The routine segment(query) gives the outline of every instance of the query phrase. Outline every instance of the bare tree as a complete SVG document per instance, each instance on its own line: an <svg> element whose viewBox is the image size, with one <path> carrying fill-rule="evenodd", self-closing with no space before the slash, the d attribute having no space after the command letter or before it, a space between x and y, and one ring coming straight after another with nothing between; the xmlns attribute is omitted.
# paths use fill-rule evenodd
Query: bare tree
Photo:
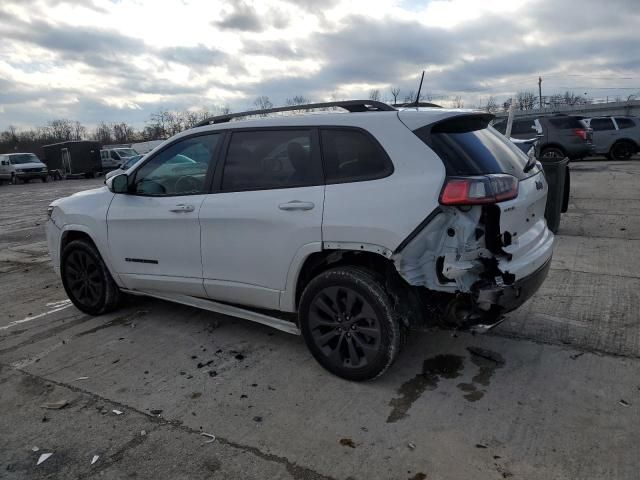
<svg viewBox="0 0 640 480"><path fill-rule="evenodd" d="M464 108L464 102L461 96L455 96L451 101L452 108Z"/></svg>
<svg viewBox="0 0 640 480"><path fill-rule="evenodd" d="M486 99L486 103L482 98L480 101L477 108L485 111L489 113L495 113L499 111L499 106L494 96L490 96Z"/></svg>
<svg viewBox="0 0 640 480"><path fill-rule="evenodd" d="M94 133L93 138L102 145L105 145L113 143L112 131L109 125L103 122L100 122L97 127Z"/></svg>
<svg viewBox="0 0 640 480"><path fill-rule="evenodd" d="M381 96L380 94L380 90L378 89L371 89L369 92L369 100L376 101L380 101Z"/></svg>
<svg viewBox="0 0 640 480"><path fill-rule="evenodd" d="M80 122L76 121L72 123L72 130L71 139L77 141L83 140L86 136L87 131L86 127L81 124Z"/></svg>
<svg viewBox="0 0 640 480"><path fill-rule="evenodd" d="M309 98L305 97L302 95L297 95L291 98L287 98L284 103L288 106L303 105L310 104L311 100Z"/></svg>
<svg viewBox="0 0 640 480"><path fill-rule="evenodd" d="M268 96L258 96L254 102L254 106L256 107L256 110L263 110L273 108L273 104L270 100ZM266 114L262 114L262 116L266 116Z"/></svg>
<svg viewBox="0 0 640 480"><path fill-rule="evenodd" d="M394 100L393 101L394 104L397 104L398 97L400 93L400 88L396 87L392 87L390 91L392 96Z"/></svg>
<svg viewBox="0 0 640 480"><path fill-rule="evenodd" d="M516 94L516 107L520 110L533 110L537 102L537 95L530 91L521 91Z"/></svg>

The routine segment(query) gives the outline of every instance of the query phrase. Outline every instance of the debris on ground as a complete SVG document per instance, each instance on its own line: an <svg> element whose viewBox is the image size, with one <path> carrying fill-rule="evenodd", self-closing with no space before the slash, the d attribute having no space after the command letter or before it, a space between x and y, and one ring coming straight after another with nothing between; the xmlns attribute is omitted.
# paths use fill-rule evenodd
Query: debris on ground
<svg viewBox="0 0 640 480"><path fill-rule="evenodd" d="M344 446L352 448L356 448L356 444L355 443L352 439L348 438L343 438L338 442L343 446Z"/></svg>
<svg viewBox="0 0 640 480"><path fill-rule="evenodd" d="M89 379L89 377L87 376L82 376L80 377L79 377L73 380L76 381Z"/></svg>
<svg viewBox="0 0 640 480"><path fill-rule="evenodd" d="M254 416L253 419L253 421L258 422L262 422L263 418L260 416Z"/></svg>
<svg viewBox="0 0 640 480"><path fill-rule="evenodd" d="M201 362L197 364L197 368L199 369L212 364L214 360L209 360L208 362L204 363Z"/></svg>
<svg viewBox="0 0 640 480"><path fill-rule="evenodd" d="M34 452L38 452L39 451L39 447L35 446L30 449Z"/></svg>
<svg viewBox="0 0 640 480"><path fill-rule="evenodd" d="M574 360L582 356L583 354L584 356L584 352L581 352L574 354L569 357Z"/></svg>
<svg viewBox="0 0 640 480"><path fill-rule="evenodd" d="M200 397L201 397L202 393L200 392L193 392L191 395L191 399L196 399Z"/></svg>
<svg viewBox="0 0 640 480"><path fill-rule="evenodd" d="M631 405L626 401L623 399L621 399L618 403L623 406L628 407Z"/></svg>
<svg viewBox="0 0 640 480"><path fill-rule="evenodd" d="M208 373L210 377L214 377L217 376L217 371L213 370L209 371Z"/></svg>
<svg viewBox="0 0 640 480"><path fill-rule="evenodd" d="M147 432L145 430L141 430L140 434L141 436L145 436Z"/></svg>
<svg viewBox="0 0 640 480"><path fill-rule="evenodd" d="M426 480L427 478L426 474L425 474L422 472L418 472L418 473L409 479L410 480Z"/></svg>
<svg viewBox="0 0 640 480"><path fill-rule="evenodd" d="M117 415L119 415L123 414L123 412L119 410L115 409L113 409L112 412Z"/></svg>
<svg viewBox="0 0 640 480"><path fill-rule="evenodd" d="M216 438L215 435L203 432L202 431L201 436L204 436L209 438L211 439L204 442L205 444L212 443L214 442Z"/></svg>
<svg viewBox="0 0 640 480"><path fill-rule="evenodd" d="M410 442L409 441L408 445L407 445L409 449L413 450L417 447L416 446L414 443Z"/></svg>
<svg viewBox="0 0 640 480"><path fill-rule="evenodd" d="M98 455L94 455L91 461L91 465L95 464L96 462L99 458L99 456Z"/></svg>
<svg viewBox="0 0 640 480"><path fill-rule="evenodd" d="M236 354L234 358L238 360L242 360L246 357L243 354L239 353L237 354Z"/></svg>
<svg viewBox="0 0 640 480"><path fill-rule="evenodd" d="M39 465L44 462L54 454L52 453L43 453L45 454L41 454L37 462L37 465Z"/></svg>
<svg viewBox="0 0 640 480"><path fill-rule="evenodd" d="M471 347L467 347L467 351L473 355L480 357L498 364L505 364L504 360L499 355L494 352L478 347L469 346Z"/></svg>
<svg viewBox="0 0 640 480"><path fill-rule="evenodd" d="M66 400L59 400L61 401L53 402L49 402L42 405L41 406L42 408L55 410L59 410L67 406L70 403Z"/></svg>
<svg viewBox="0 0 640 480"><path fill-rule="evenodd" d="M476 448L483 449L487 449L488 447L486 445L482 444L475 444Z"/></svg>
<svg viewBox="0 0 640 480"><path fill-rule="evenodd" d="M158 415L162 414L163 410L161 409L155 409L150 411L150 413L153 415Z"/></svg>

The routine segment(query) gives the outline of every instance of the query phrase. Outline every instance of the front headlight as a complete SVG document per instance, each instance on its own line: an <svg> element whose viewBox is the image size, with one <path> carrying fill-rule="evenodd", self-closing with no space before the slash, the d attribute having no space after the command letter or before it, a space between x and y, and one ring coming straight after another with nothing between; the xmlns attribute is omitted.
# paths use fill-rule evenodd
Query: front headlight
<svg viewBox="0 0 640 480"><path fill-rule="evenodd" d="M47 214L48 218L51 218L53 211L55 207L53 206L48 206L47 209Z"/></svg>
<svg viewBox="0 0 640 480"><path fill-rule="evenodd" d="M46 172L48 171L47 167L43 167L41 170L42 172Z"/></svg>
<svg viewBox="0 0 640 480"><path fill-rule="evenodd" d="M23 171L24 170L20 168L16 168L16 172L18 173L22 173Z"/></svg>

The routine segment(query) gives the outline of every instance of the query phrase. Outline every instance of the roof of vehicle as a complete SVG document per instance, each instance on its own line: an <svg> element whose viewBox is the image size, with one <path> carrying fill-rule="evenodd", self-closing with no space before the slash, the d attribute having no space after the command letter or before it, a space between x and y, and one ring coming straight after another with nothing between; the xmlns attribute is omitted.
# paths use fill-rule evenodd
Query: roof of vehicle
<svg viewBox="0 0 640 480"><path fill-rule="evenodd" d="M431 123L447 118L460 115L479 114L486 114L486 112L468 109L447 109L436 107L407 107L385 111L348 112L328 111L318 111L303 113L276 114L269 116L237 120L221 123L199 126L183 132L178 136L182 136L197 132L233 129L278 127L341 126L349 126L365 128L374 125L399 119L412 130Z"/></svg>
<svg viewBox="0 0 640 480"><path fill-rule="evenodd" d="M37 155L31 152L8 152L1 155L32 155L37 156Z"/></svg>

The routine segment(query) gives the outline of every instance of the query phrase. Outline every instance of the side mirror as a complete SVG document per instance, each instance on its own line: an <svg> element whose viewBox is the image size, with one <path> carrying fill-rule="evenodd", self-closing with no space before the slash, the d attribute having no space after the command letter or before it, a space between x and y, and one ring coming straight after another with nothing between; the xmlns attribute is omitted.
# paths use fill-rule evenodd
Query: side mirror
<svg viewBox="0 0 640 480"><path fill-rule="evenodd" d="M130 190L128 189L129 183L129 179L127 174L119 174L107 180L107 185L110 190L114 193L126 194Z"/></svg>

